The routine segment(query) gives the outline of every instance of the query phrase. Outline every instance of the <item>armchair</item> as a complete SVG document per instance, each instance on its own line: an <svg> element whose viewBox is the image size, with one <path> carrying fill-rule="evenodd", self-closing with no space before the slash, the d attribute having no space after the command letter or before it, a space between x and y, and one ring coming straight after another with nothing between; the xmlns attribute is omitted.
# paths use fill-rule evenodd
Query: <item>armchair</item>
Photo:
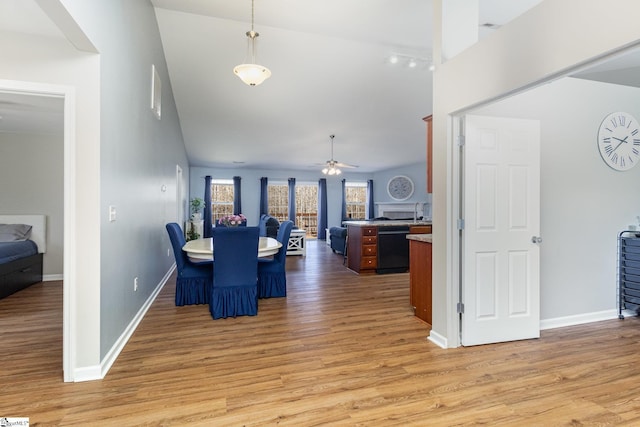
<svg viewBox="0 0 640 427"><path fill-rule="evenodd" d="M331 227L329 231L330 245L331 248L334 253L339 253L344 255L346 250L347 228L341 227Z"/></svg>

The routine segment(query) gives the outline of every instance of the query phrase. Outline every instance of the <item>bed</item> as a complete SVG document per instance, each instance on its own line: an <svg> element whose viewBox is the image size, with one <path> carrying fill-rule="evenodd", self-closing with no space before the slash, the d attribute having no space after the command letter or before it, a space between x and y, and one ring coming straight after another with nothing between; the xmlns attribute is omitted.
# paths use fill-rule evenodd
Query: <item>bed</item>
<svg viewBox="0 0 640 427"><path fill-rule="evenodd" d="M31 285L42 281L43 269L43 255L46 251L46 215L0 215L0 299L8 296Z"/></svg>

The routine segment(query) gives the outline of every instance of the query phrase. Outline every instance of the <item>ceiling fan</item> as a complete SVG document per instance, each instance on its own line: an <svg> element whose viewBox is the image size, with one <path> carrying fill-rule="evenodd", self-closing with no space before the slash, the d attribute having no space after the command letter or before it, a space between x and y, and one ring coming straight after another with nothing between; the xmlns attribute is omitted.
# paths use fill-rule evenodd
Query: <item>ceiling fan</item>
<svg viewBox="0 0 640 427"><path fill-rule="evenodd" d="M333 157L333 145L335 136L333 134L329 136L331 140L331 159L326 162L325 166L322 170L322 174L333 175L337 175L341 174L341 170L338 168L357 168L358 166L337 162Z"/></svg>

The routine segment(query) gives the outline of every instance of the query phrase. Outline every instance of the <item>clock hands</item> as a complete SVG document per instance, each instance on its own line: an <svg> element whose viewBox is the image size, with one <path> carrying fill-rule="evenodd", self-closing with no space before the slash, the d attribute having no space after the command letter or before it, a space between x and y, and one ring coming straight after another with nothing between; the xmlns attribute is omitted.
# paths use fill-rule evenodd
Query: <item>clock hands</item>
<svg viewBox="0 0 640 427"><path fill-rule="evenodd" d="M620 145L627 142L626 139L628 138L628 134L624 139L620 139L615 137L612 138L620 141L616 147L611 151L614 152L615 152Z"/></svg>
<svg viewBox="0 0 640 427"><path fill-rule="evenodd" d="M628 134L624 139L620 139L615 137L612 137L612 138L617 140L621 142L626 142L626 141L628 137Z"/></svg>

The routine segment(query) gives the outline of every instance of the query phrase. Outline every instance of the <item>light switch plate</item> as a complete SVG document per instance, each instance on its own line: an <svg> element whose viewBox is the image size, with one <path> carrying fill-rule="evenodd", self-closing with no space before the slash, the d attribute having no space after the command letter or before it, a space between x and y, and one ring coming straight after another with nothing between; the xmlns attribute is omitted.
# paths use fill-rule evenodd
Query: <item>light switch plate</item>
<svg viewBox="0 0 640 427"><path fill-rule="evenodd" d="M108 213L109 217L109 221L113 223L116 219L116 207L110 204Z"/></svg>

